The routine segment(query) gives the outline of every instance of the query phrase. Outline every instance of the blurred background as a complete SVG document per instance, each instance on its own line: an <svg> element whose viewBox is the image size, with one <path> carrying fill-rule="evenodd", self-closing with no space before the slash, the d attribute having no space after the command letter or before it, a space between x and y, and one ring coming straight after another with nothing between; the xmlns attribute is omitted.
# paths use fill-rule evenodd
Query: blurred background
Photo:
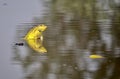
<svg viewBox="0 0 120 79"><path fill-rule="evenodd" d="M120 74L119 76L120 70L120 35L119 37L120 31L120 0L35 0L31 2L27 0L23 1L23 0L19 1L13 0L9 1L7 0L1 1L0 2L0 19L1 29L0 33L2 37L0 40L1 45L0 48L1 52L0 67L0 79L6 79L10 78L21 79L120 79ZM41 54L33 50L21 39L27 32L30 28L39 24L44 24L48 26L47 30L44 33L44 45L48 52L44 54ZM93 54L102 55L105 58L96 59L92 59L88 56ZM22 42L26 44L23 46L16 46L13 44L17 42Z"/></svg>

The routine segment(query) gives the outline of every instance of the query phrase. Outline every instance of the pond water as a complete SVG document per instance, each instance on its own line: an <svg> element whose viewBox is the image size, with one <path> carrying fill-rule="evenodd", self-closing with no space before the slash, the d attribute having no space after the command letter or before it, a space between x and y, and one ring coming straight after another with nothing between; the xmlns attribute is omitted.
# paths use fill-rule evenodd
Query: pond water
<svg viewBox="0 0 120 79"><path fill-rule="evenodd" d="M25 22L26 23L31 22L33 18L34 17L38 16L39 18L41 13L42 15L42 12L41 12L43 8L39 8L42 7L42 2L38 0L31 1L27 0L19 0L21 1L15 0L0 0L0 29L1 27L0 32L0 45L1 43L0 49L1 53L0 58L0 79L21 79L23 77L22 70L21 66L17 65L13 65L13 61L11 61L13 56L12 46L14 45L13 43L14 41L15 43L14 38L16 34L16 26L20 24Z"/></svg>
<svg viewBox="0 0 120 79"><path fill-rule="evenodd" d="M0 32L0 36L2 36L0 40L1 45L0 48L1 52L0 59L0 79L10 79L8 78L15 79L120 79L119 73L120 73L120 40L119 36L120 32L120 28L118 27L120 24L119 6L111 3L107 0L103 1L96 1L99 5L94 5L95 0L92 1L86 0L87 2L75 0L75 2L71 1L47 0L35 0L31 2L27 0L19 1L14 0L12 1L5 0L5 1L0 0L0 21L1 27ZM48 27L43 33L44 40L43 41L43 46L47 49L48 53L44 53L38 52L33 50L26 41L22 39L31 28L36 26L40 24L44 24ZM22 43L25 45L21 46L15 45L15 43ZM46 1L46 5L42 4ZM96 57L90 57L91 55ZM34 41L39 41L38 39ZM36 43L39 44L41 43Z"/></svg>

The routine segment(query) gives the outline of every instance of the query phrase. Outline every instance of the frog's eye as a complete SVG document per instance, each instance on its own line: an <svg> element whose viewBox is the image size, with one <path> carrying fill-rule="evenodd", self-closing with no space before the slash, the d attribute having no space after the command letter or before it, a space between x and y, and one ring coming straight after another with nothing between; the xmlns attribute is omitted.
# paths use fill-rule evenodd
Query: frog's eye
<svg viewBox="0 0 120 79"><path fill-rule="evenodd" d="M42 24L43 25L40 25L38 26L40 31L42 31L42 32L48 27L46 26Z"/></svg>
<svg viewBox="0 0 120 79"><path fill-rule="evenodd" d="M43 31L39 30L37 30L41 33Z"/></svg>

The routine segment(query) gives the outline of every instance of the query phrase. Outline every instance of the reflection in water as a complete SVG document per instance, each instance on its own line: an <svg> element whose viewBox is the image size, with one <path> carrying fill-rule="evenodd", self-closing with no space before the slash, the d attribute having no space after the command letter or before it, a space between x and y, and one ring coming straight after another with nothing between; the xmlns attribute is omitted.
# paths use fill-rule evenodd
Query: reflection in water
<svg viewBox="0 0 120 79"><path fill-rule="evenodd" d="M25 43L24 41L19 38L23 37L26 34L30 27L40 24L39 22L46 24L48 28L44 34L44 42L43 42L48 52L44 54L40 54L36 52L29 48L27 44L21 47L17 46L14 47L14 55L13 59L21 65L23 69L25 77L25 79L120 79L120 74L119 76L120 70L120 40L119 36L120 32L120 14L119 6L115 1L111 1L105 0L105 2L104 2L100 0L74 0L74 2L71 0L48 0L48 4L47 2L48 7L46 7L46 12L42 19L34 18L34 22L26 24L20 25L17 31L16 36L16 41ZM104 57L105 58L96 59L92 59L88 57L91 55L99 55Z"/></svg>

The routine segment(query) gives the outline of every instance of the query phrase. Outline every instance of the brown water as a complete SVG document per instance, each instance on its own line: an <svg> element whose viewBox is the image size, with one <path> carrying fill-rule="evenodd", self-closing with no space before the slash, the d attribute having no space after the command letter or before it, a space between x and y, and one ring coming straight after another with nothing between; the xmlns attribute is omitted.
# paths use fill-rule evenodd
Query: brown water
<svg viewBox="0 0 120 79"><path fill-rule="evenodd" d="M62 4L62 1L60 2L56 0L56 2L52 1L54 2L49 3L51 7L46 8L48 9L43 17L43 19L39 20L36 17L33 23L28 23L20 25L16 34L17 34L16 40L19 42L24 42L25 44L24 46L20 47L21 46L14 47L14 60L23 68L24 74L26 79L120 79L120 46L119 48L120 42L120 37L119 39L120 30L119 25L120 27L120 17L119 10L117 4L115 5L111 4L115 7L111 8L109 2L110 1L106 2L105 3L104 7L102 6L98 6L101 8L96 8L94 4L98 4L94 2L96 0L93 0L93 5L91 3L92 1L87 3L81 2L84 3L82 6L79 5L81 0L77 2L77 0L76 0L72 4L71 0L68 2L64 2L63 0L63 3L68 3L72 5L66 5ZM46 32L45 30L43 34L44 36L44 41L43 43L48 52L43 54L41 53L36 52L29 47L25 41L19 39L25 35L30 28L39 24L44 24L48 26ZM102 56L105 58L99 58L92 59L88 57L93 54ZM64 7L65 8L56 6L59 5L63 5ZM101 4L97 3L100 5L104 4L101 0ZM86 7L84 6L87 5L91 8ZM103 8L107 9L107 11L103 9ZM90 11L86 10L90 8ZM79 9L80 7L82 11Z"/></svg>

